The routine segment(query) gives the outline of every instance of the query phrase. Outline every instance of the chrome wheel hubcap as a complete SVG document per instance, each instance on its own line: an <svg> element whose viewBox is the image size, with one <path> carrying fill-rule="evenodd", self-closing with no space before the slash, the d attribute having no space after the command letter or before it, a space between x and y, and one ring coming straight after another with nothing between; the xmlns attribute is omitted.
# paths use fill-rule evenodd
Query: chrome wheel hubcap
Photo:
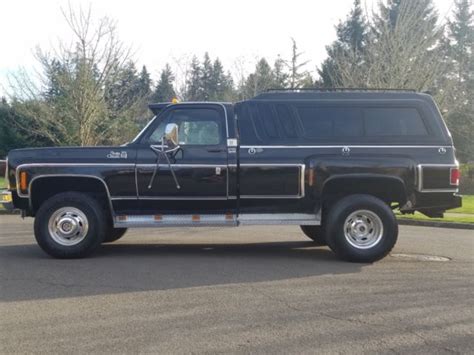
<svg viewBox="0 0 474 355"><path fill-rule="evenodd" d="M85 237L88 231L88 220L84 213L78 209L73 207L63 207L54 212L50 217L48 225L49 234L56 243L66 246L72 246L80 243Z"/></svg>
<svg viewBox="0 0 474 355"><path fill-rule="evenodd" d="M347 241L350 244L354 247L360 249L368 249L373 247L379 243L383 235L383 224L379 216L373 212L368 210L359 210L350 214L346 219L344 225L344 234Z"/></svg>

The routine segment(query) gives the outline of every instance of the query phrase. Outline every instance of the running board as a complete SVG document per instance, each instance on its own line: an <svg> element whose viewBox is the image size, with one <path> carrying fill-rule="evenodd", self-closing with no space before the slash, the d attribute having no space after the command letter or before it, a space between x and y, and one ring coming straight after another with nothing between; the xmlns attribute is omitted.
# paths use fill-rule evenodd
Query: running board
<svg viewBox="0 0 474 355"><path fill-rule="evenodd" d="M319 215L311 214L292 213L278 214L242 214L238 216L230 214L206 215L201 214L185 215L117 215L114 219L114 228L121 228L146 227L166 227L225 226L252 225L320 225L321 220Z"/></svg>

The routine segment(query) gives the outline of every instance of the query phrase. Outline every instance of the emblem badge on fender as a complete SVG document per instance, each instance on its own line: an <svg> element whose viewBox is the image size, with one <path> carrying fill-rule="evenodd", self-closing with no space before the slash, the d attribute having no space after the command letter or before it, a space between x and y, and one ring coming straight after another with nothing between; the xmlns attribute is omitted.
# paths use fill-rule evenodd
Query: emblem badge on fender
<svg viewBox="0 0 474 355"><path fill-rule="evenodd" d="M118 152L112 151L111 150L109 154L107 154L107 158L112 159L127 159L127 152L125 151Z"/></svg>

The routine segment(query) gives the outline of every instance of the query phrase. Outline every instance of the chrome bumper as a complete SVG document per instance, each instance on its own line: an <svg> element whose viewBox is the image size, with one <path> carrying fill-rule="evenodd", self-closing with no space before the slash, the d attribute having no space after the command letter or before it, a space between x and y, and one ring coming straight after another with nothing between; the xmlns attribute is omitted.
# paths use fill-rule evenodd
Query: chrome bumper
<svg viewBox="0 0 474 355"><path fill-rule="evenodd" d="M0 190L0 205L5 209L9 211L11 211L14 209L13 202L13 197L11 192L7 190Z"/></svg>

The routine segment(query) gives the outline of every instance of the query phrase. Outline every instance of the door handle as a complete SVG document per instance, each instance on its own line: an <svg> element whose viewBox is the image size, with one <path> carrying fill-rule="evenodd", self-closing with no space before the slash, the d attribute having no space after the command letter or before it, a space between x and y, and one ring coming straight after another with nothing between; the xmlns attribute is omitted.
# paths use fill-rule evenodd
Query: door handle
<svg viewBox="0 0 474 355"><path fill-rule="evenodd" d="M207 152L214 153L223 152L225 150L221 148L210 148L206 150L209 151Z"/></svg>

